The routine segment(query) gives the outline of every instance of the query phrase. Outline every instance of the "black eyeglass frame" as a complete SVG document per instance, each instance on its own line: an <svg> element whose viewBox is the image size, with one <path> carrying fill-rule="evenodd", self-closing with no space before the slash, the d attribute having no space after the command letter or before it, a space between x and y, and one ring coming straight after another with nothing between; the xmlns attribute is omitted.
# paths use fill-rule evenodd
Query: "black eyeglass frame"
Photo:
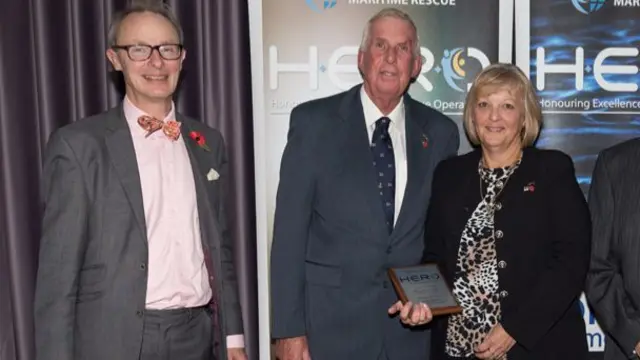
<svg viewBox="0 0 640 360"><path fill-rule="evenodd" d="M142 44L136 44L132 45L115 45L110 48L117 50L125 50L130 60L135 61L145 61L149 59L153 53L156 49L158 53L164 60L178 60L182 55L184 48L183 44L162 44L154 46ZM131 54L130 49L135 47L141 47L149 49L148 55L146 58L134 59ZM174 47L178 47L178 52L176 58L166 58L161 49L164 47Z"/></svg>

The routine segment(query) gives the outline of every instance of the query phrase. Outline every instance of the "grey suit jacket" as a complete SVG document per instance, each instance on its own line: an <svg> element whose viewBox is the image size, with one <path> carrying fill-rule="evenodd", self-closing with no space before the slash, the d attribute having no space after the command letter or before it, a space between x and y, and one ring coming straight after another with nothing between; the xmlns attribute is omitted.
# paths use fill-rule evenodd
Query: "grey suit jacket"
<svg viewBox="0 0 640 360"><path fill-rule="evenodd" d="M118 106L104 113L84 119L64 127L53 133L48 143L44 165L43 193L45 205L35 300L36 351L38 360L101 359L138 359L141 347L147 282L148 245L139 174L132 139L122 108ZM227 178L227 161L223 139L220 133L199 122L176 113L193 168L203 247L208 269L214 278L212 308L217 309L221 343L216 346L219 360L226 358L226 334L243 333L231 244L226 232L225 213L223 206L224 184ZM198 131L204 136L211 151L202 150L188 135L190 131ZM207 181L206 174L213 167L220 175L219 181Z"/></svg>
<svg viewBox="0 0 640 360"><path fill-rule="evenodd" d="M613 360L635 358L633 354L634 347L640 340L640 185L640 139L634 139L601 151L596 162L589 194L589 206L592 214L593 238L590 268L587 278L586 295L596 315L596 319L606 333L605 360Z"/></svg>
<svg viewBox="0 0 640 360"><path fill-rule="evenodd" d="M292 111L288 141L283 155L277 196L271 260L271 289L273 313L272 335L275 339L307 335L312 358L316 360L367 359L376 360L384 349L389 359L424 360L428 357L429 335L424 329L405 329L398 319L387 316L387 310L398 298L388 280L386 271L389 267L419 264L424 245L423 233L434 167L443 159L455 155L459 145L459 133L455 124L443 115L405 96L408 181L402 206L393 232L389 235L386 228L360 97L360 85L348 91L331 97L301 104Z"/></svg>

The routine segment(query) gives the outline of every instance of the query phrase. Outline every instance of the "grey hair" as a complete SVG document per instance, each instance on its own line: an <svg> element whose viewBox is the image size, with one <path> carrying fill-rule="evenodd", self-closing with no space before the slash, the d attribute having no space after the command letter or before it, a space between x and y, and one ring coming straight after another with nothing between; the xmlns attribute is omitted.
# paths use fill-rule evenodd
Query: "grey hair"
<svg viewBox="0 0 640 360"><path fill-rule="evenodd" d="M373 15L368 21L364 29L362 39L360 46L360 51L366 51L366 49L369 45L370 41L370 32L372 26L377 20L388 17L398 19L407 22L413 30L415 35L415 41L413 45L413 53L416 57L420 56L420 43L417 28L411 17L404 11L394 8L385 8Z"/></svg>
<svg viewBox="0 0 640 360"><path fill-rule="evenodd" d="M168 20L177 32L180 44L183 44L183 30L177 18L169 5L160 0L132 0L128 7L114 15L108 31L107 41L109 47L116 46L121 25L125 18L131 14L148 12L159 15Z"/></svg>

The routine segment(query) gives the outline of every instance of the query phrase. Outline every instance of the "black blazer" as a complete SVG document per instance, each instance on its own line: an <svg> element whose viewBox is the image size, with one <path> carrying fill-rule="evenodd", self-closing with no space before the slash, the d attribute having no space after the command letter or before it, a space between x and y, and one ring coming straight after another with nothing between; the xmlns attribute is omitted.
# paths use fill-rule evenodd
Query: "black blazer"
<svg viewBox="0 0 640 360"><path fill-rule="evenodd" d="M520 166L512 176L497 201L495 221L502 314L501 325L518 342L508 353L509 359L562 360L586 359L588 355L585 326L579 306L579 296L582 290L588 266L590 247L590 217L585 199L575 179L573 163L568 156L558 151L526 148ZM426 226L424 261L437 261L448 279L453 282L460 238L467 221L481 199L478 166L482 151L476 151L444 161L437 168L434 175L432 196ZM435 319L432 335L432 360L444 359L447 317Z"/></svg>

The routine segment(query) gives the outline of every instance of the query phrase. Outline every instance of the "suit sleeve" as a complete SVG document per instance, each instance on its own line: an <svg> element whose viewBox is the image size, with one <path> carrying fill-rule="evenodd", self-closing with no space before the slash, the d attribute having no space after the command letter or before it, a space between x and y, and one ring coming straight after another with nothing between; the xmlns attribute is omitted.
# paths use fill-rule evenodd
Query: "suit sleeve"
<svg viewBox="0 0 640 360"><path fill-rule="evenodd" d="M444 246L441 236L440 227L443 223L441 216L442 212L439 208L443 200L442 196L446 191L443 185L444 180L442 179L445 175L439 161L434 172L430 200L426 218L424 238L425 244L423 255L422 262L438 262L443 266ZM458 129L451 119L445 119L451 124L448 128L447 140L445 144L443 155L441 160L445 160L456 156L459 150L460 140Z"/></svg>
<svg viewBox="0 0 640 360"><path fill-rule="evenodd" d="M442 186L442 166L438 165L435 170L434 173L431 195L427 212L424 237L424 250L422 259L422 263L437 262L440 266L444 265L444 242L440 228L444 223L442 217L443 212L440 208L442 199L442 194L446 193Z"/></svg>
<svg viewBox="0 0 640 360"><path fill-rule="evenodd" d="M444 266L443 256L444 246L440 228L444 223L441 218L443 213L440 209L446 189L443 177L447 175L439 161L434 172L430 200L426 218L424 238L425 244L422 260L422 262L439 262L441 266ZM444 147L443 155L441 160L445 160L456 156L459 150L460 139L458 129L453 121L445 117L447 122L452 125L448 127L448 133L444 133L447 140Z"/></svg>
<svg viewBox="0 0 640 360"><path fill-rule="evenodd" d="M459 150L460 141L460 137L457 126L453 125L450 136L448 141L446 145L445 152L443 159L451 158L457 155Z"/></svg>
<svg viewBox="0 0 640 360"><path fill-rule="evenodd" d="M217 211L222 234L221 251L222 287L222 295L224 298L224 308L220 310L223 312L225 318L226 334L232 336L227 337L228 347L239 347L239 345L244 345L244 339L240 340L238 336L230 337L236 335L243 335L243 325L241 309L238 292L238 285L236 269L234 263L234 243L229 234L225 204L226 199L219 201ZM224 139L218 133L220 141L217 151L219 155L219 170L222 189L221 194L228 194L229 184L229 166ZM234 340L230 343L229 344L229 340Z"/></svg>
<svg viewBox="0 0 640 360"><path fill-rule="evenodd" d="M90 201L82 168L72 148L59 131L52 135L46 150L44 163L43 184L44 212L39 252L39 263L37 275L34 312L36 351L38 360L73 359L74 339L75 307L78 287L78 275L82 265L84 252L86 248L88 217Z"/></svg>
<svg viewBox="0 0 640 360"><path fill-rule="evenodd" d="M619 256L624 256L628 253L623 249L616 250L614 255L614 228L615 206L611 182L607 168L604 152L596 162L589 194L589 206L591 211L593 235L590 268L587 278L586 295L597 315L597 319L604 329L620 346L627 355L631 356L634 349L640 338L640 315L633 307L624 287L623 275L619 266ZM634 257L631 261L638 261Z"/></svg>
<svg viewBox="0 0 640 360"><path fill-rule="evenodd" d="M580 294L583 288L589 261L591 230L590 217L584 196L575 178L573 163L569 157L564 155L554 159L544 159L550 168L543 170L549 172L548 185L547 205L542 214L546 213L551 224L549 233L552 238L552 254L539 275L537 283L531 284L530 294L522 303L515 314L504 319L502 323L505 330L519 343L526 348L533 349L538 342L563 315Z"/></svg>
<svg viewBox="0 0 640 360"><path fill-rule="evenodd" d="M312 204L314 197L314 178L313 169L316 164L312 160L313 145L312 134L306 134L309 129L305 128L310 115L297 108L292 111L287 143L282 157L276 203L271 259L272 338L287 338L306 335L305 316L305 257L311 216L313 211Z"/></svg>

